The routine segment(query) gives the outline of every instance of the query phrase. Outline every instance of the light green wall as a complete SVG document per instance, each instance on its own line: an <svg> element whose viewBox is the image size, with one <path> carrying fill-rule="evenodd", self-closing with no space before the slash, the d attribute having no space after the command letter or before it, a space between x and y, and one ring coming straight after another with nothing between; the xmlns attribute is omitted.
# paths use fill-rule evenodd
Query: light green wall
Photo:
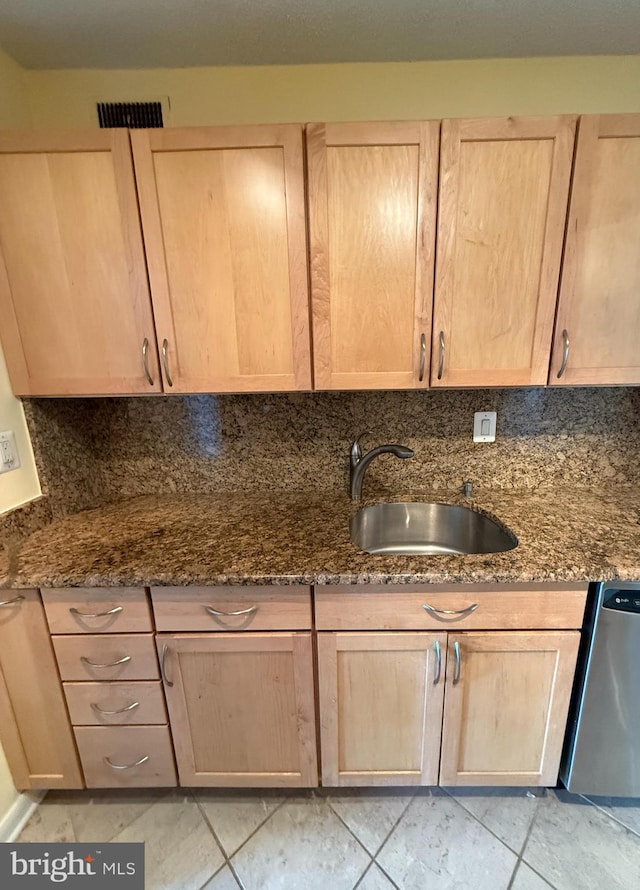
<svg viewBox="0 0 640 890"><path fill-rule="evenodd" d="M26 86L35 127L80 127L97 125L95 102L102 101L158 100L168 97L171 103L170 126L260 122L301 122L317 120L362 120L409 119L520 114L525 115L557 113L640 112L640 56L586 57L291 66L235 67L135 70L71 70L26 72Z"/></svg>

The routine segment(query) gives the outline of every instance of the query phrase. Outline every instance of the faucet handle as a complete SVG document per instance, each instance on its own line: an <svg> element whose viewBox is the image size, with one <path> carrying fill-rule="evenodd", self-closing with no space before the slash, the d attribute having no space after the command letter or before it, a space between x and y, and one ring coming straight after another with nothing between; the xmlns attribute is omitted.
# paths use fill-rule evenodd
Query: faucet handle
<svg viewBox="0 0 640 890"><path fill-rule="evenodd" d="M363 453L362 447L360 441L367 433L360 433L352 444L350 451L350 461L352 466L356 466L362 457Z"/></svg>
<svg viewBox="0 0 640 890"><path fill-rule="evenodd" d="M473 482L466 480L462 484L461 489L465 497L469 499L473 498Z"/></svg>

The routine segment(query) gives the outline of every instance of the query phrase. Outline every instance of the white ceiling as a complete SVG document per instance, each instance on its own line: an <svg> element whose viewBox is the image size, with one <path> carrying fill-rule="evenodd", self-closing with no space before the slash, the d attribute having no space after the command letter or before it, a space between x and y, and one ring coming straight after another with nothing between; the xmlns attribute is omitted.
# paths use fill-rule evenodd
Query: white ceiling
<svg viewBox="0 0 640 890"><path fill-rule="evenodd" d="M590 54L640 54L640 0L0 0L0 47L28 68L104 67L176 67L206 65L292 64L297 63L479 58Z"/></svg>

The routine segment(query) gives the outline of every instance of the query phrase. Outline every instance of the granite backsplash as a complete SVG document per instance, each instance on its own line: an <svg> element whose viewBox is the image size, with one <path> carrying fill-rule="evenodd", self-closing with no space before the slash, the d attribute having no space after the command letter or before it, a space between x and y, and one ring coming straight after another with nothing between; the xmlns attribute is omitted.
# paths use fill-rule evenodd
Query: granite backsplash
<svg viewBox="0 0 640 890"><path fill-rule="evenodd" d="M241 490L340 490L347 485L349 445L355 436L365 432L364 447L393 440L411 446L416 458L405 462L386 455L371 466L364 486L387 491L454 489L466 478L481 488L506 489L549 488L558 485L588 488L604 483L630 486L640 484L640 392L636 389L536 389L213 396L209 395L103 399L26 399L25 408L44 493L54 517L131 495L165 492L215 492ZM497 442L490 444L472 443L473 411L498 411Z"/></svg>

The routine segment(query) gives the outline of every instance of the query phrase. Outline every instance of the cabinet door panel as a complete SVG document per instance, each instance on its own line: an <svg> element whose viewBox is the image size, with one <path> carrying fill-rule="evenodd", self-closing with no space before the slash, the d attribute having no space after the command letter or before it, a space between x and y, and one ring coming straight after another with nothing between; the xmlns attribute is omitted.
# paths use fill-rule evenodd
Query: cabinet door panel
<svg viewBox="0 0 640 890"><path fill-rule="evenodd" d="M556 385L595 384L640 384L640 358L638 352L638 334L640 330L640 139L640 114L582 117L580 122L552 362L549 383ZM558 379L564 355L563 330L569 334L569 355L565 370Z"/></svg>
<svg viewBox="0 0 640 890"><path fill-rule="evenodd" d="M428 345L431 322L439 123L417 123L315 124L307 127L315 387L319 389L409 388L428 386Z"/></svg>
<svg viewBox="0 0 640 890"><path fill-rule="evenodd" d="M16 787L21 790L40 788L84 788L72 732L43 607L37 590L3 590L0 597L2 601L16 600L14 604L0 607L0 736Z"/></svg>
<svg viewBox="0 0 640 890"><path fill-rule="evenodd" d="M574 117L444 121L442 127L439 210L433 335L432 386L543 385L547 378L568 195L575 127Z"/></svg>
<svg viewBox="0 0 640 890"><path fill-rule="evenodd" d="M428 785L437 783L446 654L446 634L376 633L320 633L318 638L323 785ZM436 654L440 647L440 669Z"/></svg>
<svg viewBox="0 0 640 890"><path fill-rule="evenodd" d="M475 633L449 634L449 642L440 785L551 785L556 783L565 729L580 634L572 631L555 632ZM459 681L456 682L457 668L456 643L460 653Z"/></svg>
<svg viewBox="0 0 640 890"><path fill-rule="evenodd" d="M165 689L181 784L187 786L312 786L317 784L317 766L311 637L309 633L255 634L159 635L156 640L161 654L165 645Z"/></svg>
<svg viewBox="0 0 640 890"><path fill-rule="evenodd" d="M301 126L290 126L137 131L132 134L137 179L159 343L167 340L167 369L164 375L165 389L176 392L288 390L311 389L308 296Z"/></svg>
<svg viewBox="0 0 640 890"><path fill-rule="evenodd" d="M128 134L126 129L59 134L8 134L0 136L0 308L3 317L2 340L14 392L19 395L59 395L140 393L160 391L155 339ZM152 384L145 375L142 351L144 338L148 340L147 359Z"/></svg>

